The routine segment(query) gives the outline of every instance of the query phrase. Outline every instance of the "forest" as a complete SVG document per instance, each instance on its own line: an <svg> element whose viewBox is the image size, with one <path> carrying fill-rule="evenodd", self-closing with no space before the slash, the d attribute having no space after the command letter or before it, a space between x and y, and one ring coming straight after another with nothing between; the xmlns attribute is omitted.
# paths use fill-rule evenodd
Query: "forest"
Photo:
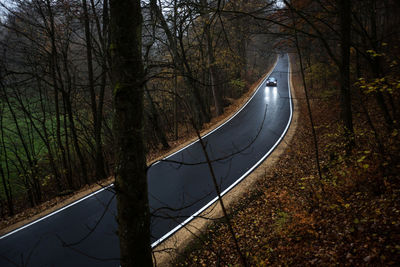
<svg viewBox="0 0 400 267"><path fill-rule="evenodd" d="M184 249L180 249L169 264L176 266L354 265L396 265L400 260L400 204L399 200L400 170L399 105L400 101L400 2L395 0L162 0L28 0L0 0L0 206L0 228L22 219L18 215L33 209L39 212L59 198L66 198L92 185L116 182L120 230L121 259L124 266L152 266L157 249L150 248L148 203L145 196L135 191L147 192L146 176L147 166L189 139L198 137L242 98L247 97L279 56L287 54L290 58L293 98L298 116L295 133L275 165L267 168L251 189L225 212L223 218L214 221ZM146 224L143 231L121 233L130 226Z"/></svg>
<svg viewBox="0 0 400 267"><path fill-rule="evenodd" d="M108 2L54 1L16 1L12 5L3 3L3 15L1 31L2 59L1 64L1 144L1 174L2 178L1 203L1 216L11 215L28 206L34 206L57 195L69 194L87 184L94 183L110 176L114 167L112 127L111 43L109 25ZM161 7L151 11L149 3L143 3L143 59L147 82L145 87L144 132L147 154L169 148L170 144L191 130L186 114L192 114L199 126L209 122L212 116L220 116L230 99L238 98L274 59L272 50L266 54L260 49L268 39L250 40L250 32L226 16L218 18L213 15L206 3L182 3L175 1L165 4L166 11L157 17ZM224 19L223 27L217 23L216 19ZM246 63L248 55L251 59L251 64ZM241 8L238 0L236 9ZM241 36L247 36L238 42ZM209 86L211 78L213 86Z"/></svg>

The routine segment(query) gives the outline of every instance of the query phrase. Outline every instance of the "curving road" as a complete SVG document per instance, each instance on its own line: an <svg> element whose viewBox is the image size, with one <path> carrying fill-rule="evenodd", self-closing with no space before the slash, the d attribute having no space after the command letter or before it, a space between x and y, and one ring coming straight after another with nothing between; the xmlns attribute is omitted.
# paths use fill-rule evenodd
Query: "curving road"
<svg viewBox="0 0 400 267"><path fill-rule="evenodd" d="M117 224L115 220L116 212L116 203L113 190L109 187L92 194L41 219L0 237L0 266L119 266L119 242L116 234ZM289 88L288 57L281 55L271 75L278 79L278 87L266 87L264 80L248 103L230 120L203 138L207 146L207 152L213 161L212 165L222 191L225 193L243 179L266 158L279 143L288 129L292 116L292 106ZM148 172L149 200L152 213L152 247L156 246L180 228L181 224L186 223L216 200L216 195L207 164L198 164L206 160L199 142L195 142L152 166Z"/></svg>

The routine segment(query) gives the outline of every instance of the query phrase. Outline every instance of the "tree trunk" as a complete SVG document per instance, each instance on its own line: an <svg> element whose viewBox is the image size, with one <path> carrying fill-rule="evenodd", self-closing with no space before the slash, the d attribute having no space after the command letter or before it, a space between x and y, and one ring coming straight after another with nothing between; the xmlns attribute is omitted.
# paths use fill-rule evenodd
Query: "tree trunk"
<svg viewBox="0 0 400 267"><path fill-rule="evenodd" d="M167 138L165 134L160 125L160 123L158 111L151 95L146 85L145 87L146 93L148 100L149 98L150 106L150 113L149 118L154 130L157 137L163 147L163 149L169 149L170 147L168 143Z"/></svg>
<svg viewBox="0 0 400 267"><path fill-rule="evenodd" d="M215 60L213 44L212 39L211 29L211 25L207 25L205 29L206 30L207 46L208 58L210 77L211 85L213 96L216 113L217 116L223 114L223 101L222 97L221 88L218 82L218 73L217 69L215 65Z"/></svg>
<svg viewBox="0 0 400 267"><path fill-rule="evenodd" d="M66 110L68 117L69 123L69 127L71 131L74 148L79 160L81 168L81 173L83 177L82 177L85 184L89 184L89 181L87 171L86 163L83 156L79 143L77 131L75 126L75 122L73 116L72 106L70 98L70 95L66 93L63 93L63 97L65 100L65 104Z"/></svg>
<svg viewBox="0 0 400 267"><path fill-rule="evenodd" d="M210 79L210 84L214 102L217 117L223 113L223 102L221 90L218 86L218 72L215 65L215 55L214 51L212 33L211 34L212 19L207 9L207 0L201 0L202 7L200 12L203 18L204 29L207 46L207 50L208 68Z"/></svg>
<svg viewBox="0 0 400 267"><path fill-rule="evenodd" d="M116 143L116 169L115 173L117 198L117 203L121 259L121 265L125 267L136 266L152 266L152 259L150 237L150 211L148 203L148 196L145 151L143 139L143 92L144 72L142 63L141 44L142 17L140 4L140 0L110 0L111 18L111 32L112 80L114 87L113 93L115 113L114 118L114 135Z"/></svg>
<svg viewBox="0 0 400 267"><path fill-rule="evenodd" d="M87 66L88 71L89 87L90 96L93 122L93 128L95 143L95 167L96 179L100 180L106 177L104 169L104 161L102 151L101 126L102 114L98 114L98 110L95 90L93 68L92 44L88 9L86 0L82 0L82 4L84 13L84 21L86 44ZM99 106L102 106L102 102L99 102ZM102 101L102 97L99 98Z"/></svg>
<svg viewBox="0 0 400 267"><path fill-rule="evenodd" d="M3 189L6 196L7 203L9 214L10 215L14 215L14 208L12 196L12 190L10 186L9 179L9 174L6 178L6 176L3 169L3 162L8 165L8 159L6 158L6 154L4 142L4 137L3 120L3 116L2 112L3 110L1 106L0 109L0 122L1 142L0 157L1 161L0 166L0 174L2 181ZM1 149L3 149L5 157L3 161Z"/></svg>
<svg viewBox="0 0 400 267"><path fill-rule="evenodd" d="M178 92L177 73L175 69L174 70L174 91L173 110L173 114L174 120L173 118L174 124L174 140L177 140L179 136L178 111Z"/></svg>
<svg viewBox="0 0 400 267"><path fill-rule="evenodd" d="M70 138L68 128L69 130L68 123L68 118L66 108L65 99L63 99L63 122L65 146L66 155L63 157L66 157L66 162L65 169L67 173L66 173L69 185L70 185L70 189L73 189L72 165L72 161L70 145ZM77 183L78 183L78 187L81 187L81 182L78 178Z"/></svg>
<svg viewBox="0 0 400 267"><path fill-rule="evenodd" d="M341 87L340 93L341 107L341 118L343 122L348 140L348 143L351 145L354 131L353 126L351 105L350 78L350 60L351 28L351 0L338 0L338 4L340 16L340 27L341 49L340 79Z"/></svg>
<svg viewBox="0 0 400 267"><path fill-rule="evenodd" d="M66 153L64 146L61 139L61 127L59 99L59 93L62 82L60 87L58 86L57 75L56 69L58 68L57 49L55 38L55 31L54 18L50 2L51 1L47 0L46 2L49 14L50 26L49 32L51 41L51 53L49 61L50 67L50 71L51 79L53 83L54 91L55 114L56 120L56 140L58 147L60 150L63 171L65 174L69 189L73 189L74 188L72 180L71 172L67 166Z"/></svg>
<svg viewBox="0 0 400 267"><path fill-rule="evenodd" d="M371 36L371 40L372 48L376 53L380 53L380 42L378 39L377 27L376 14L377 13L376 6L376 1L371 1L370 6L370 14ZM383 114L385 121L390 128L393 124L393 120L386 105L384 96L382 92L378 90L376 93L376 99L378 104ZM382 78L381 63L381 56L372 56L370 61L372 69L376 78Z"/></svg>
<svg viewBox="0 0 400 267"><path fill-rule="evenodd" d="M201 127L203 123L211 121L210 115L205 106L198 87L194 78L189 64L185 54L185 46L183 42L182 35L176 37L176 33L172 33L166 20L163 14L161 9L158 5L156 0L150 0L150 6L151 10L159 20L162 28L165 33L168 40L168 43L171 50L171 55L173 58L180 75L184 78L184 81L187 87L191 92L190 100L191 108L191 114L195 119L197 127ZM179 32L183 32L183 25L179 24ZM178 51L178 43L180 48Z"/></svg>

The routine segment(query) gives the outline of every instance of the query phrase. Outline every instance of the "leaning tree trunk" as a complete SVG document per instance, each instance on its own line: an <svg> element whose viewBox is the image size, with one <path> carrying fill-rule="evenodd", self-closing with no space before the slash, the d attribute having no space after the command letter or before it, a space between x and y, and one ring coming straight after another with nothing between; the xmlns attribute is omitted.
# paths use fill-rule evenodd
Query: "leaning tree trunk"
<svg viewBox="0 0 400 267"><path fill-rule="evenodd" d="M142 20L140 0L110 0L111 18L111 32L112 80L114 87L113 93L115 113L114 118L114 135L116 143L116 181L117 203L121 259L121 266L152 266L152 260L150 238L150 213L148 201L145 152L143 138L143 90L144 74L141 51L141 38Z"/></svg>

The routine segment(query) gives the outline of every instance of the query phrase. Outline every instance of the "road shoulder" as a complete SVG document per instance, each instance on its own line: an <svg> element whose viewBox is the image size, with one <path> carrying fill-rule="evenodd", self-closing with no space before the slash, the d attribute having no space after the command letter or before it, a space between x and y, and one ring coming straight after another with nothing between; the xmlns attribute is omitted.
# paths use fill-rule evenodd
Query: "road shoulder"
<svg viewBox="0 0 400 267"><path fill-rule="evenodd" d="M186 225L165 241L154 249L153 253L156 266L168 266L173 259L182 252L185 247L195 238L200 235L203 230L214 220L222 217L222 210L218 201ZM264 177L267 170L271 168L287 148L293 138L297 128L298 118L298 101L296 97L296 92L292 84L292 70L290 70L289 82L292 96L293 110L293 117L289 128L286 134L280 143L264 162L258 166L255 170L236 186L223 196L223 200L228 209L234 205L236 201L252 191L256 185L258 180ZM272 69L266 74L268 76Z"/></svg>

